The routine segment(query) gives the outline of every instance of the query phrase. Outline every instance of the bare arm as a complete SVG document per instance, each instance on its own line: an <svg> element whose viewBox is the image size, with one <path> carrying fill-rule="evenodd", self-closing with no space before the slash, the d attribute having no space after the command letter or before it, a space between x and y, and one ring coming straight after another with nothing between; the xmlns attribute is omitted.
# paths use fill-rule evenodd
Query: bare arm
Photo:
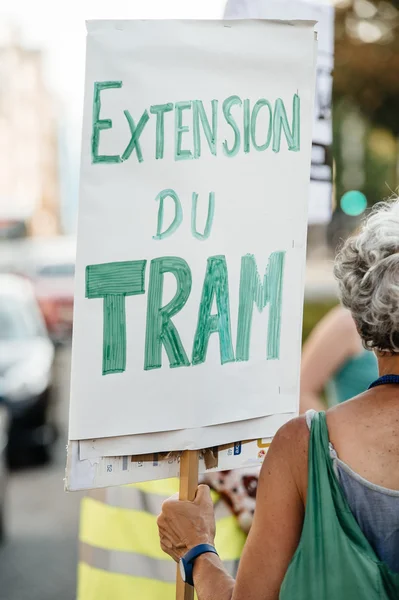
<svg viewBox="0 0 399 600"><path fill-rule="evenodd" d="M264 462L259 481L255 518L241 560L236 582L227 574L218 556L205 554L196 560L194 568L194 581L199 600L278 600L280 587L291 559L298 545L302 528L306 498L308 429L303 417L287 423L276 435ZM177 561L189 548L203 542L213 543L213 525L206 524L210 501L209 492L206 486L200 486L196 501L192 503L183 503L173 499L166 502L159 523L162 547Z"/></svg>
<svg viewBox="0 0 399 600"><path fill-rule="evenodd" d="M201 556L197 559L194 565L194 582L198 600L232 600L234 595L235 581L226 571L222 562L215 554L208 553Z"/></svg>
<svg viewBox="0 0 399 600"><path fill-rule="evenodd" d="M326 383L339 368L345 360L359 351L360 347L360 341L353 321L349 313L340 307L331 311L314 329L303 347L301 370L301 389L300 412L303 413L310 409L324 410L325 406L321 400L320 395Z"/></svg>

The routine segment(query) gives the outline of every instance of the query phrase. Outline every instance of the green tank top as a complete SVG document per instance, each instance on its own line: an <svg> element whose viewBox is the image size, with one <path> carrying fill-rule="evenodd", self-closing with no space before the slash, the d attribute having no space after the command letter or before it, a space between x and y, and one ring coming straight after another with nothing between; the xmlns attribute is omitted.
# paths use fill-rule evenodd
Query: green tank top
<svg viewBox="0 0 399 600"><path fill-rule="evenodd" d="M327 402L329 407L333 406L356 396L365 391L372 382L378 378L378 369L377 360L373 352L364 349L363 351L347 360L328 383L326 387Z"/></svg>
<svg viewBox="0 0 399 600"><path fill-rule="evenodd" d="M299 544L283 581L280 592L279 600L399 600L399 575L390 571L386 565L379 560L357 523L347 503L333 469L332 460L329 453L329 440L325 412L314 414L310 433L308 471L308 485L307 502L303 528Z"/></svg>

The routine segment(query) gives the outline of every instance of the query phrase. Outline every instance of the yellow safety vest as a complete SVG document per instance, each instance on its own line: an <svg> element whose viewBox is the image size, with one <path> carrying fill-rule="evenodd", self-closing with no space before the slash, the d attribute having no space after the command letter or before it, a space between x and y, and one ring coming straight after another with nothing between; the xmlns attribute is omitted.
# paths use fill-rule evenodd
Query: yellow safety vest
<svg viewBox="0 0 399 600"><path fill-rule="evenodd" d="M78 574L78 587L77 600L175 600L176 565L160 548L156 520L164 500L178 491L178 479L169 479L118 487L95 490L82 500L80 530L80 556ZM230 574L235 575L246 537L238 525L228 506L218 495L213 494L217 529L215 545Z"/></svg>

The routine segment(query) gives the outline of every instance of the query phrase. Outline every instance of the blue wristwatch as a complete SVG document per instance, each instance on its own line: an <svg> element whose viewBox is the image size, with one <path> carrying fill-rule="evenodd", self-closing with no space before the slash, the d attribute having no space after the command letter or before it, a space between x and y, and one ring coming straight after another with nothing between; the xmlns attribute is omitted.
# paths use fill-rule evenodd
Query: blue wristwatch
<svg viewBox="0 0 399 600"><path fill-rule="evenodd" d="M192 586L194 585L193 578L193 567L195 559L202 554L211 552L212 553L218 554L214 546L207 544L199 544L187 552L184 557L180 558L179 565L181 577L184 582Z"/></svg>

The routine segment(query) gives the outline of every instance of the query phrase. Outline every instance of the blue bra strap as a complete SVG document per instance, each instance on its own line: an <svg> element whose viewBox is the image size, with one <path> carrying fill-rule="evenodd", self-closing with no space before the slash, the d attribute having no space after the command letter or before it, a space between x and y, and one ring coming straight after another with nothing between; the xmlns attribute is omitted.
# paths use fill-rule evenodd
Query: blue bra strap
<svg viewBox="0 0 399 600"><path fill-rule="evenodd" d="M368 389L371 389L378 386L382 385L391 384L399 384L399 375L393 374L388 374L381 377L380 377L369 385Z"/></svg>

